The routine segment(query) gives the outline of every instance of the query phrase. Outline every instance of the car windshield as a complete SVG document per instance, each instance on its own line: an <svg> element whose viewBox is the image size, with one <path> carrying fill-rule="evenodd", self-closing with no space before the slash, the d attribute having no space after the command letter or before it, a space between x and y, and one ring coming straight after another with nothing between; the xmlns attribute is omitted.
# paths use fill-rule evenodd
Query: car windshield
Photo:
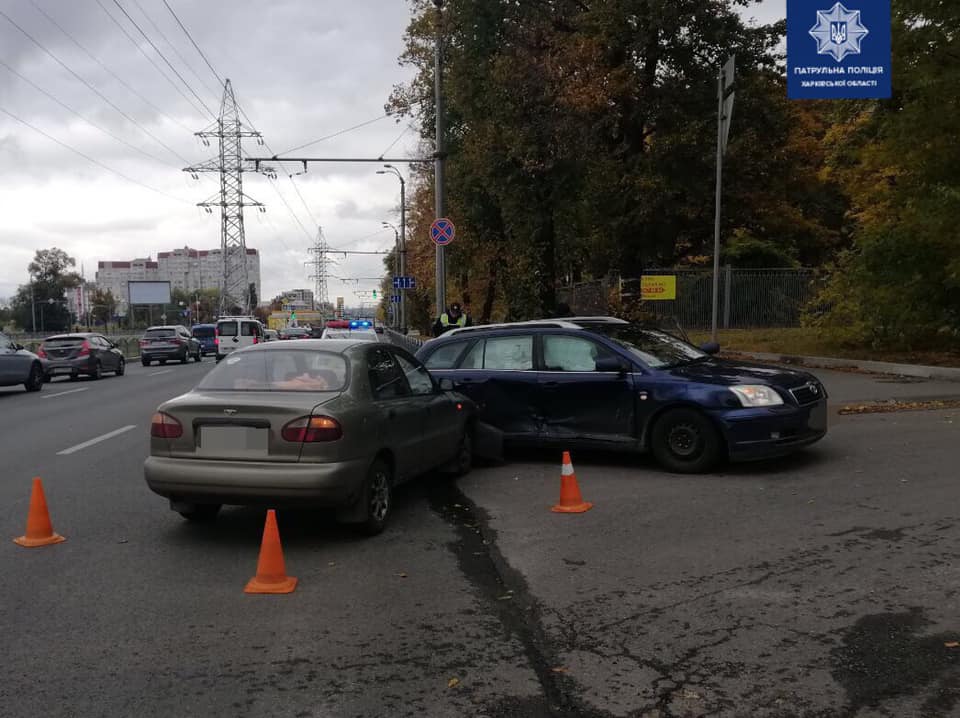
<svg viewBox="0 0 960 718"><path fill-rule="evenodd" d="M145 336L151 338L168 338L176 336L175 330L171 329L150 329L146 331Z"/></svg>
<svg viewBox="0 0 960 718"><path fill-rule="evenodd" d="M286 351L259 351L235 353L224 360L200 382L197 388L203 391L338 391L343 389L346 383L347 365L343 356L334 352L290 350Z"/></svg>
<svg viewBox="0 0 960 718"><path fill-rule="evenodd" d="M663 332L644 328L634 325L610 325L595 328L600 332L631 353L651 368L667 368L705 360L710 356L691 345Z"/></svg>

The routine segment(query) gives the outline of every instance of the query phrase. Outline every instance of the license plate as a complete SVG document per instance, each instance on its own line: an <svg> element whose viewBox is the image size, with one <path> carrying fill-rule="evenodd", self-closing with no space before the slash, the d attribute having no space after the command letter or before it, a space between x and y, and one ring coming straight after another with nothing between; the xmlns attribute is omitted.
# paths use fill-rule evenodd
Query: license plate
<svg viewBox="0 0 960 718"><path fill-rule="evenodd" d="M821 401L816 406L812 407L809 414L808 425L811 429L818 431L825 431L827 428L827 407L825 401Z"/></svg>
<svg viewBox="0 0 960 718"><path fill-rule="evenodd" d="M237 426L207 426L200 429L198 453L204 455L214 455L222 457L236 457L241 458L253 456L262 456L267 454L269 433L267 429Z"/></svg>

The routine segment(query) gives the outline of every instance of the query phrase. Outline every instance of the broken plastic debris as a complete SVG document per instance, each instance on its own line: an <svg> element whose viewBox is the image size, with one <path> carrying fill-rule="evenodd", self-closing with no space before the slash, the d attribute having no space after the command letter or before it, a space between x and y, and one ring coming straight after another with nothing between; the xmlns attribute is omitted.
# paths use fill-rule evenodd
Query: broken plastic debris
<svg viewBox="0 0 960 718"><path fill-rule="evenodd" d="M460 681L457 677L453 677L448 680L448 688L453 688L459 685Z"/></svg>

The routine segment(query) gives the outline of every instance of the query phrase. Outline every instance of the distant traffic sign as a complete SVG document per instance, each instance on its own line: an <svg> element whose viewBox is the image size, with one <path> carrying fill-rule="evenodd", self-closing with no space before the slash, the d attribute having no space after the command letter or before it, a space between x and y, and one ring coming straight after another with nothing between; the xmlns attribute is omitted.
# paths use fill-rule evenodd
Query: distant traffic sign
<svg viewBox="0 0 960 718"><path fill-rule="evenodd" d="M391 298L391 302L394 303L400 303L401 301L401 295L392 295Z"/></svg>
<svg viewBox="0 0 960 718"><path fill-rule="evenodd" d="M396 289L416 289L416 281L414 277L406 276L394 276L392 279L392 286Z"/></svg>
<svg viewBox="0 0 960 718"><path fill-rule="evenodd" d="M438 218L432 224L430 228L430 234L432 241L438 245L443 246L450 244L453 240L455 236L455 227L452 221L447 218Z"/></svg>

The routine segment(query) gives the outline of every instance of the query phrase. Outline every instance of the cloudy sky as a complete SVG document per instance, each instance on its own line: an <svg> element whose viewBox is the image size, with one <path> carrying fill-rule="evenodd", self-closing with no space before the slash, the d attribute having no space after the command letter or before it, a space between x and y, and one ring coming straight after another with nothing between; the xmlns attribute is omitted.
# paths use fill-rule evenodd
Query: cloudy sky
<svg viewBox="0 0 960 718"><path fill-rule="evenodd" d="M205 147L190 132L207 128L220 104L216 81L162 0L0 0L0 194L3 198L0 231L0 298L11 296L27 279L26 268L36 249L57 246L74 256L92 280L98 260L128 260L187 245L200 249L219 247L219 215L203 213L195 204L217 193L214 174L195 181L179 169L209 158L214 147ZM241 105L273 151L279 152L372 120L370 124L307 148L313 155L378 157L392 144L392 156L413 154L416 133L382 114L391 86L408 78L397 62L410 10L407 0L167 0L220 75L231 79ZM246 213L246 244L260 250L264 298L290 288L311 286L304 263L319 222L333 247L371 251L391 247L394 237L380 227L381 220L395 220L399 182L375 173L376 165L311 165L308 174L289 179L286 175L302 168L290 165L274 179L245 173L244 191L267 206L267 213ZM373 277L382 274L379 256L341 258L333 273L343 277ZM742 13L763 22L784 16L785 0L763 0ZM128 13L197 95L188 91L118 6ZM332 281L330 293L349 297L358 284ZM378 282L365 279L358 287L370 289Z"/></svg>

